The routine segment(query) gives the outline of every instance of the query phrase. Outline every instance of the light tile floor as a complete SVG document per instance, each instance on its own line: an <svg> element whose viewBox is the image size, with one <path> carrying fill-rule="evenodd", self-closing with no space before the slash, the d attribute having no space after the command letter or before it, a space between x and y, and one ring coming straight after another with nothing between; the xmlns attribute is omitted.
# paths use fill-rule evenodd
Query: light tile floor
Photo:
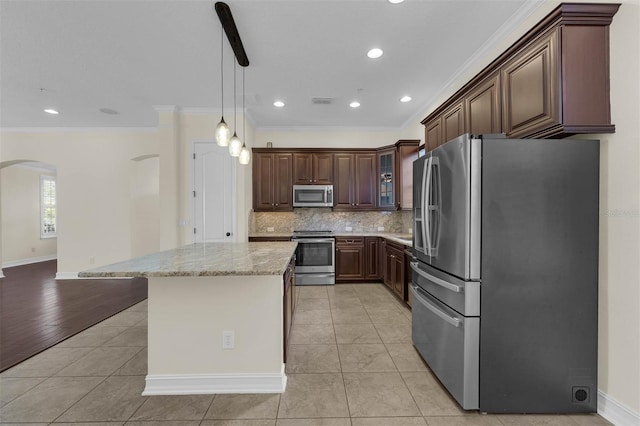
<svg viewBox="0 0 640 426"><path fill-rule="evenodd" d="M610 424L597 415L486 415L461 410L435 378L411 344L411 312L381 284L345 284L327 287L298 287L299 297L292 330L289 360L287 364L288 385L285 394L168 396L141 397L146 371L146 300L0 374L0 423L5 424L74 424L161 426L246 426L388 426L421 425L438 426L477 425L481 426L542 425L548 426L605 425Z"/></svg>

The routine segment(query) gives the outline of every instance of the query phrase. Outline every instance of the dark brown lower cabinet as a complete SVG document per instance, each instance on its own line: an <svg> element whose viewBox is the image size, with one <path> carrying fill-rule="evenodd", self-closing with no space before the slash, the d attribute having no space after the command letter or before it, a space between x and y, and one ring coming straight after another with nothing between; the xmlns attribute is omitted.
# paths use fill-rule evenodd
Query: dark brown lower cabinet
<svg viewBox="0 0 640 426"><path fill-rule="evenodd" d="M376 281L380 280L403 301L407 301L408 293L408 282L411 276L408 264L412 255L406 255L404 246L379 237L336 237L336 282L357 282Z"/></svg>
<svg viewBox="0 0 640 426"><path fill-rule="evenodd" d="M386 272L385 283L400 299L404 301L406 293L405 272L404 246L395 244L391 242L387 242L386 253L386 263L385 268Z"/></svg>
<svg viewBox="0 0 640 426"><path fill-rule="evenodd" d="M283 277L284 292L283 301L283 312L284 322L283 320L284 327L283 332L284 358L283 362L287 362L289 336L291 328L293 315L295 311L296 299L297 296L295 288L295 260L292 258Z"/></svg>
<svg viewBox="0 0 640 426"><path fill-rule="evenodd" d="M364 254L365 250L364 241L364 237L353 237L349 238L343 237L336 237L336 281L352 281L364 280L365 276L365 258Z"/></svg>
<svg viewBox="0 0 640 426"><path fill-rule="evenodd" d="M405 276L406 294L405 301L411 308L412 304L412 294L410 289L410 285L412 281L412 271L410 265L411 259L412 261L413 254L411 249L405 249L404 253L405 255Z"/></svg>
<svg viewBox="0 0 640 426"><path fill-rule="evenodd" d="M379 260L379 248L380 242L378 237L365 237L365 280L378 280L381 276Z"/></svg>

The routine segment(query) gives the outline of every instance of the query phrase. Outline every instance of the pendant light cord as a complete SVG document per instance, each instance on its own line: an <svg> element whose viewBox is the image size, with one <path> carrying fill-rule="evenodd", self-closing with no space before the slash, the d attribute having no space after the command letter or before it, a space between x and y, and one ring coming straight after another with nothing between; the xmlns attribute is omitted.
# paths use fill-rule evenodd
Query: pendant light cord
<svg viewBox="0 0 640 426"><path fill-rule="evenodd" d="M234 61L234 68L233 66L234 72L234 134L236 134L237 124L237 117L236 100L237 96L236 95L236 62L238 61Z"/></svg>
<svg viewBox="0 0 640 426"><path fill-rule="evenodd" d="M243 133L242 131L243 137L243 147L245 144L246 139L245 128L246 117L245 100L245 68L247 67L243 67L242 73L242 77L243 81L242 80L243 100Z"/></svg>
<svg viewBox="0 0 640 426"><path fill-rule="evenodd" d="M223 51L223 45L224 37L223 28L221 25L221 47L220 51L221 55L221 88L222 108L221 107L222 114L222 118L224 115L224 75L223 56L224 58Z"/></svg>

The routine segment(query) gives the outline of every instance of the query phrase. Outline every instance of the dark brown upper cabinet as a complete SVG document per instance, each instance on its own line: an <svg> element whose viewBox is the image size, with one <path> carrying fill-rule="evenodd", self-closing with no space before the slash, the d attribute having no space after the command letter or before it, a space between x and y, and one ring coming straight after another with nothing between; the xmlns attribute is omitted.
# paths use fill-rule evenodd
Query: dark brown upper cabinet
<svg viewBox="0 0 640 426"><path fill-rule="evenodd" d="M333 183L333 153L321 152L323 153L293 153L293 182L297 185L309 184L328 185Z"/></svg>
<svg viewBox="0 0 640 426"><path fill-rule="evenodd" d="M502 112L504 133L511 137L521 137L539 132L557 126L561 123L560 114L558 78L558 29L545 35L516 55L504 65L501 71L503 108Z"/></svg>
<svg viewBox="0 0 640 426"><path fill-rule="evenodd" d="M501 110L500 74L496 73L485 80L472 89L465 98L465 109L466 129L469 133L476 134L480 134L501 133Z"/></svg>
<svg viewBox="0 0 640 426"><path fill-rule="evenodd" d="M426 151L430 151L438 147L442 142L442 127L441 123L442 119L440 115L435 118L431 119L431 121L425 123L425 141Z"/></svg>
<svg viewBox="0 0 640 426"><path fill-rule="evenodd" d="M574 3L562 3L509 48L422 121L425 128L425 147L429 151L461 134L505 133L509 138L560 138L581 133L612 133L616 130L610 119L609 85L609 26L620 4Z"/></svg>
<svg viewBox="0 0 640 426"><path fill-rule="evenodd" d="M397 168L396 161L396 152L395 148L386 150L377 153L377 169L378 205L379 209L397 209L399 202L397 199L397 179L396 172Z"/></svg>
<svg viewBox="0 0 640 426"><path fill-rule="evenodd" d="M253 180L253 207L255 211L289 211L293 210L292 197L292 154L288 153L254 153L252 164Z"/></svg>
<svg viewBox="0 0 640 426"><path fill-rule="evenodd" d="M334 208L338 209L353 210L366 210L375 209L376 205L376 194L374 182L374 175L376 171L376 155L374 151L370 153L338 153L334 154Z"/></svg>
<svg viewBox="0 0 640 426"><path fill-rule="evenodd" d="M441 143L443 143L459 136L465 133L465 127L464 114L463 101L459 101L448 109L442 116L442 138Z"/></svg>

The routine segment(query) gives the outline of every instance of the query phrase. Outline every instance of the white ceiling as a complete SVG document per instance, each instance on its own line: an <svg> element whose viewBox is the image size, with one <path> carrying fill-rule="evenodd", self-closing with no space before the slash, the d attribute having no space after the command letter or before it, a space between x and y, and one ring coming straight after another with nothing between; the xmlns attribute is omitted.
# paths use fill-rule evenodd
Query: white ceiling
<svg viewBox="0 0 640 426"><path fill-rule="evenodd" d="M460 71L467 59L540 3L532 0L455 0L443 1L409 0L395 6L386 0L228 0L251 65L246 68L246 108L257 127L336 127L397 128L423 118L422 114L455 73ZM118 127L158 125L154 106L166 105L207 110L220 109L220 23L213 7L214 1L188 0L30 0L0 0L0 127ZM225 35L225 116L228 122L233 121L232 53ZM371 47L382 47L385 55L374 61L365 56ZM334 97L332 105L312 105L312 97ZM42 112L47 107L61 111L56 117ZM399 98L408 93L414 101L400 104ZM287 104L278 110L272 104L278 98ZM115 109L118 115L103 114L99 108ZM362 107L350 109L348 103L357 99ZM241 73L238 65L238 88L241 93Z"/></svg>

